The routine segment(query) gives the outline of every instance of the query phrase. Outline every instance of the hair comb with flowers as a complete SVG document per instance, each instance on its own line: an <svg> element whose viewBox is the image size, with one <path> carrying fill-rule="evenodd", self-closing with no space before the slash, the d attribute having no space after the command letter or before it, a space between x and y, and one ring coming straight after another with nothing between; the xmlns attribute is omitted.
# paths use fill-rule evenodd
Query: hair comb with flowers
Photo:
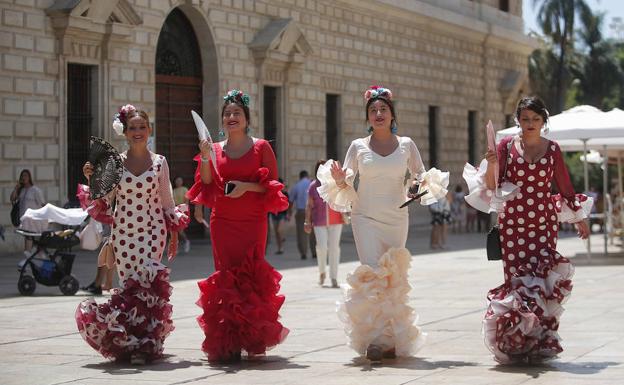
<svg viewBox="0 0 624 385"><path fill-rule="evenodd" d="M249 107L250 99L249 95L241 91L236 89L231 89L233 90L228 91L226 95L223 98L225 102L229 101L234 102L238 102L242 104L246 107Z"/></svg>
<svg viewBox="0 0 624 385"><path fill-rule="evenodd" d="M127 124L128 115L132 112L137 111L136 107L130 104L128 104L121 107L118 112L114 115L112 128L113 128L115 132L119 135L123 135L123 131Z"/></svg>
<svg viewBox="0 0 624 385"><path fill-rule="evenodd" d="M391 90L380 86L374 85L369 87L366 91L364 95L365 100L367 101L372 98L374 98L382 97L392 101L393 96Z"/></svg>

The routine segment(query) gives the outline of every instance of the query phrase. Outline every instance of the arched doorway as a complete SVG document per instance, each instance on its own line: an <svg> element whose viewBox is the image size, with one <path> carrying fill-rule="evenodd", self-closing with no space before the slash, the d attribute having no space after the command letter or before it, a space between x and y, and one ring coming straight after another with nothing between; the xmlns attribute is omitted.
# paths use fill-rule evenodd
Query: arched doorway
<svg viewBox="0 0 624 385"><path fill-rule="evenodd" d="M167 158L169 165L171 177L180 176L184 179L185 185L189 186L193 181L195 165L191 158L197 151L197 132L189 111L194 110L201 114L202 110L202 62L198 42L193 28L189 20L182 11L176 8L167 17L160 33L157 45L156 62L156 151Z"/></svg>

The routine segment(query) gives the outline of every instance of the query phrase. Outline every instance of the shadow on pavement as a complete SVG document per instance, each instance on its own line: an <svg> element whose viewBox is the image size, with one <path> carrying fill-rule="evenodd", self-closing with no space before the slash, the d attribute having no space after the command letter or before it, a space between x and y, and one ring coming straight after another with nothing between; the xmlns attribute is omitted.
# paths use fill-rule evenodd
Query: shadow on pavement
<svg viewBox="0 0 624 385"><path fill-rule="evenodd" d="M188 368L194 366L202 366L201 361L194 362L185 360L179 361L174 361L174 355L165 354L162 359L143 365L132 365L126 362L122 362L104 361L99 363L83 365L83 368L90 369L100 370L101 372L113 375L122 375L135 374L150 371L158 372L163 371L169 371Z"/></svg>
<svg viewBox="0 0 624 385"><path fill-rule="evenodd" d="M549 362L541 364L531 365L527 364L505 365L499 365L492 368L489 370L505 373L524 373L529 377L536 378L550 372L560 372L581 375L590 375L595 374L611 366L618 366L622 364L621 362L616 362L604 361L602 362Z"/></svg>
<svg viewBox="0 0 624 385"><path fill-rule="evenodd" d="M453 368L478 366L478 363L461 361L429 361L429 360L417 357L405 357L394 359L384 359L383 364L371 364L369 360L363 357L354 357L351 363L345 364L345 366L356 367L361 367L363 371L373 371L377 368L381 367L410 369L419 370L426 370L449 369Z"/></svg>
<svg viewBox="0 0 624 385"><path fill-rule="evenodd" d="M309 365L303 365L292 362L287 358L280 356L267 356L254 358L248 360L243 358L241 362L229 364L217 363L210 363L206 360L203 360L205 365L211 366L211 368L223 370L228 373L235 373L239 371L256 370L262 371L292 369L304 369L309 368Z"/></svg>

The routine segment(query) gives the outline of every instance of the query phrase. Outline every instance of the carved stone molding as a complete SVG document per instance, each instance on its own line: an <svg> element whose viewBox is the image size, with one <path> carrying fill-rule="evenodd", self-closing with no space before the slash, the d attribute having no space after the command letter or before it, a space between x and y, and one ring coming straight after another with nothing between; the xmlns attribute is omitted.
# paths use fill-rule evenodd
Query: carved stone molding
<svg viewBox="0 0 624 385"><path fill-rule="evenodd" d="M339 93L345 92L346 88L346 80L339 78L323 76L321 79L321 85L322 89Z"/></svg>

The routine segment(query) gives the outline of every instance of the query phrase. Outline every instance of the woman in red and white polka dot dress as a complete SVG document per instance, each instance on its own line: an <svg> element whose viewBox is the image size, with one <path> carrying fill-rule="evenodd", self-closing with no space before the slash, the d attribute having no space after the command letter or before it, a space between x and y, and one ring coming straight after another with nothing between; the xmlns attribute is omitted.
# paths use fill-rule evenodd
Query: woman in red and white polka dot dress
<svg viewBox="0 0 624 385"><path fill-rule="evenodd" d="M556 251L559 221L574 223L581 238L587 238L589 231L585 220L592 204L591 198L581 194L575 194L558 144L540 136L541 130L548 118L548 113L542 101L537 98L523 98L517 106L516 117L522 130L520 135L503 139L498 145L497 152L489 150L478 174L472 178L482 178L481 189L473 189L466 201L476 207L490 196L496 187L495 174L496 163L500 162L498 179L499 187L502 182L514 187L512 192L500 198L498 202L488 202L493 208L498 206L500 236L504 275L504 284L489 291L487 296L489 304L485 317L483 330L487 347L493 352L496 360L502 363L535 362L550 358L562 351L558 333L559 319L564 310L562 306L572 290L573 267L569 260ZM560 194L551 194L552 182L559 189ZM464 175L469 185L474 185L464 171Z"/></svg>
<svg viewBox="0 0 624 385"><path fill-rule="evenodd" d="M129 144L129 150L121 155L124 165L123 175L119 184L107 197L93 201L88 213L96 220L112 223L111 245L122 288L114 290L108 303L98 306L93 298L83 301L77 309L76 318L80 333L89 344L107 358L122 360L129 359L134 363L140 364L161 357L164 340L174 328L171 318L172 308L169 302L171 287L168 281L169 268L160 263L169 231L172 235L168 253L170 259L175 255L177 247L177 231L186 227L189 221L185 205L175 206L172 195L167 162L164 156L150 152L147 147L147 140L152 131L147 114L129 105L122 107L119 120L123 125L123 131ZM85 176L89 177L94 170L88 162L83 169ZM116 205L111 219L110 212L113 200Z"/></svg>

